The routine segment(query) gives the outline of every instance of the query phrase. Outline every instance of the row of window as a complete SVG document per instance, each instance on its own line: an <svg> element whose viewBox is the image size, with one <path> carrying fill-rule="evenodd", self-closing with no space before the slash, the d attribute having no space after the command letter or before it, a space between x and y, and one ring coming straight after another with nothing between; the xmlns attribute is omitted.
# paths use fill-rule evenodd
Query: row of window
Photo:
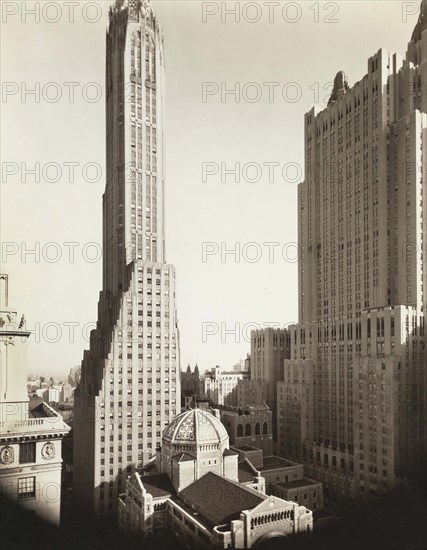
<svg viewBox="0 0 427 550"><path fill-rule="evenodd" d="M252 435L252 427L250 423L247 423L244 429L242 424L238 424L237 427L237 437L250 436ZM263 423L262 432L264 434L268 434L269 432L268 425L267 421ZM255 428L255 435L261 435L261 427L259 423L256 423Z"/></svg>

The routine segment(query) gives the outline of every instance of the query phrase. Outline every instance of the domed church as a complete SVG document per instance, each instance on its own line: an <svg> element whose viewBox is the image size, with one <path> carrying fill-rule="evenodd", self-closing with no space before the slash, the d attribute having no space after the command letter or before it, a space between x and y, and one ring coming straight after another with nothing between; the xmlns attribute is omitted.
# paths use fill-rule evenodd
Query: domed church
<svg viewBox="0 0 427 550"><path fill-rule="evenodd" d="M229 436L224 426L216 415L201 409L196 408L178 415L166 429L163 435L161 448L157 450L156 464L158 472L166 473L177 492L181 491L189 485L209 472L215 473L237 482L238 478L238 454L229 450Z"/></svg>
<svg viewBox="0 0 427 550"><path fill-rule="evenodd" d="M265 481L261 476L248 479L247 469L244 478L239 479L239 454L229 449L229 439L226 429L219 419L219 412L195 408L179 414L163 432L162 443L150 467L129 477L126 484L126 492L119 496L119 524L126 534L134 536L144 536L171 531L190 546L212 548L250 548L268 538L284 536L302 531L311 531L313 524L312 512L304 506L264 493Z"/></svg>

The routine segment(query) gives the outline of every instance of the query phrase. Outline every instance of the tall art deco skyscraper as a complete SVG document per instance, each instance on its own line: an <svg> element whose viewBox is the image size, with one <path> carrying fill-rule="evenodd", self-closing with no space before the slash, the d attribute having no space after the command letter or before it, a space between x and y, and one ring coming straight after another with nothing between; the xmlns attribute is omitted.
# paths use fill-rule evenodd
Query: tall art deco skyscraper
<svg viewBox="0 0 427 550"><path fill-rule="evenodd" d="M109 27L106 38L106 91L107 179L103 202L103 287L99 299L97 328L91 333L90 348L84 355L80 383L75 395L74 450L75 481L74 490L76 500L87 503L95 512L106 513L116 509L118 491L123 490L125 477L154 457L163 429L180 412L179 341L175 304L175 269L165 261L164 171L164 59L162 31L148 2L137 0L117 0L109 15Z"/></svg>
<svg viewBox="0 0 427 550"><path fill-rule="evenodd" d="M318 114L312 109L305 117L305 181L299 186L299 324L291 328L291 359L285 362L284 377L278 388L279 451L286 457L303 460L308 474L322 480L327 493L334 497L369 494L394 488L404 479L426 476L427 440L427 359L426 355L427 253L427 0L422 0L418 22L411 37L405 59L382 49L368 60L368 73L350 89L342 72L337 74L328 106Z"/></svg>

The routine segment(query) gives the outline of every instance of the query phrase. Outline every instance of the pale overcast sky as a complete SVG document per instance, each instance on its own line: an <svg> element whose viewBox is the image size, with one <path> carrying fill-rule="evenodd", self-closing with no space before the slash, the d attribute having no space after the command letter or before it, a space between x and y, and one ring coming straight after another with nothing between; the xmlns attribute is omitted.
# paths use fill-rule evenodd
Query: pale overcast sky
<svg viewBox="0 0 427 550"><path fill-rule="evenodd" d="M164 31L166 58L166 175L167 259L177 267L177 303L181 342L181 366L198 363L201 369L232 366L250 350L248 339L250 326L276 323L279 327L297 321L297 263L283 260L282 250L292 260L296 254L292 244L297 240L296 182L303 178L303 170L296 170L303 160L303 116L315 104L322 109L336 71L344 70L351 85L366 74L367 59L381 47L404 55L417 17L418 2L366 1L280 3L270 23L271 3L240 2L240 22L220 17L225 5L229 10L235 2L152 1ZM24 311L28 328L35 331L29 350L29 372L61 374L80 362L90 326L96 321L98 294L101 288L101 260L95 262L101 241L101 198L104 186L105 147L104 108L105 35L110 1L76 3L73 22L66 3L25 2L27 11L39 4L40 23L17 2L2 2L2 140L1 239L3 248L1 271L10 274L10 301L20 314ZM229 173L221 183L221 162L227 170L239 163L242 171L240 184ZM241 101L229 94L221 102L221 89L234 87L239 82ZM203 178L202 163L217 163L219 172ZM221 262L221 250L234 248L240 242L239 262L230 254ZM210 243L211 255L202 260L202 243ZM269 166L262 163L276 163L273 182L269 182ZM272 262L265 242L276 243ZM202 101L203 83L211 83L208 96ZM258 176L253 164L258 163L260 182L247 181ZM36 168L41 180L23 170ZM203 3L208 11L219 10L203 19ZM203 338L203 327L215 333ZM55 165L63 170L56 182ZM72 182L70 163L74 163L75 176ZM38 100L29 90L40 89ZM39 247L38 257L27 253ZM71 82L76 96L71 102ZM248 261L260 254L259 262ZM403 22L402 9L409 14ZM250 101L259 92L259 101ZM238 334L225 334L235 328ZM269 90L275 101L269 102Z"/></svg>

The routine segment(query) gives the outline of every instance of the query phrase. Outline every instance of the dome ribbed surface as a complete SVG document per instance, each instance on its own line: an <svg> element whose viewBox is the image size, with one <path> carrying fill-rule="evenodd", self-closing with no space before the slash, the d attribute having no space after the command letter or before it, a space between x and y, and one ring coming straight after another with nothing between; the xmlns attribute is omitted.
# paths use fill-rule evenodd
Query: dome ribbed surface
<svg viewBox="0 0 427 550"><path fill-rule="evenodd" d="M192 443L196 445L201 444L218 444L224 441L228 436L226 429L220 421L212 414L206 411L196 408L180 414L171 422L164 432L163 436L163 440L172 444L177 443Z"/></svg>

